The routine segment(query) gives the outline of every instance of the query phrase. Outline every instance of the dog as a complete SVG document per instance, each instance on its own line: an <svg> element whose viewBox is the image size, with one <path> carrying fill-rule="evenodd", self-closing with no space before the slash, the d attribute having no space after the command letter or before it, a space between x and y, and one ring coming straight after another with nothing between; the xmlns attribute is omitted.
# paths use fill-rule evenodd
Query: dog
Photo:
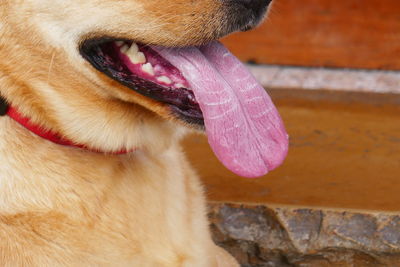
<svg viewBox="0 0 400 267"><path fill-rule="evenodd" d="M212 147L222 162L233 171L244 176L259 176L280 164L286 153L287 137L279 116L268 98L233 56L216 40L232 32L248 30L256 26L264 18L270 4L270 0L204 0L200 1L178 0L165 1L157 0L1 0L0 5L0 90L2 106L0 121L0 266L166 266L233 267L239 265L230 255L213 243L209 229L203 187L180 147L179 140L188 132L206 130ZM250 104L240 104L228 87L229 80L240 76L236 83L249 89L241 94L258 89L248 95ZM233 104L246 111L228 114ZM265 120L270 121L265 130L259 130ZM237 121L251 125L245 131ZM268 111L251 110L261 106ZM222 118L222 126L215 121ZM259 142L264 137L270 141ZM234 102L223 103L228 99Z"/></svg>

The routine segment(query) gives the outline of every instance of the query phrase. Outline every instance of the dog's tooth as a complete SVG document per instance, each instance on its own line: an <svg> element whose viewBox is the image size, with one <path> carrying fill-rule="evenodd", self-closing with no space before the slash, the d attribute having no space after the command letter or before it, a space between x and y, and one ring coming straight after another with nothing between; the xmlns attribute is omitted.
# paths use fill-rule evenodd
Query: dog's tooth
<svg viewBox="0 0 400 267"><path fill-rule="evenodd" d="M124 41L115 41L115 43L118 47L122 47L125 43Z"/></svg>
<svg viewBox="0 0 400 267"><path fill-rule="evenodd" d="M133 64L141 64L146 63L146 58L144 54L145 53L140 52L139 49L138 45L135 43L131 43L133 44L129 47L126 45L125 45L121 48L121 52L125 54L130 60Z"/></svg>
<svg viewBox="0 0 400 267"><path fill-rule="evenodd" d="M172 83L171 79L165 76L161 76L157 78L157 81L167 84L171 84Z"/></svg>
<svg viewBox="0 0 400 267"><path fill-rule="evenodd" d="M146 58L144 54L145 53L139 52L135 54L133 54L127 53L127 55L132 63L137 64L142 64L146 62Z"/></svg>
<svg viewBox="0 0 400 267"><path fill-rule="evenodd" d="M139 48L137 44L136 43L132 43L132 44L129 49L127 53L130 54L132 54L133 55L138 53L139 52Z"/></svg>
<svg viewBox="0 0 400 267"><path fill-rule="evenodd" d="M120 48L121 53L125 53L124 54L129 50L129 46L125 44L126 45L124 45L121 47Z"/></svg>
<svg viewBox="0 0 400 267"><path fill-rule="evenodd" d="M142 71L152 76L156 75L155 74L153 67L151 64L152 63L147 63L143 65L141 69L142 69Z"/></svg>
<svg viewBox="0 0 400 267"><path fill-rule="evenodd" d="M182 85L184 84L179 83L175 84L175 87L178 88L183 88L186 86Z"/></svg>

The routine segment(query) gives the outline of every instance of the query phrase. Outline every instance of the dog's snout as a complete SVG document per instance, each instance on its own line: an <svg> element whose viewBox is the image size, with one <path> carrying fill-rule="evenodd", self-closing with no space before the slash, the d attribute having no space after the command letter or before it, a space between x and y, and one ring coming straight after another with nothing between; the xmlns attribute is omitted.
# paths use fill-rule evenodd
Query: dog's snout
<svg viewBox="0 0 400 267"><path fill-rule="evenodd" d="M264 17L269 6L273 0L221 0L229 5L228 11L230 19L234 22L236 29L244 31L251 29L260 23L260 22Z"/></svg>

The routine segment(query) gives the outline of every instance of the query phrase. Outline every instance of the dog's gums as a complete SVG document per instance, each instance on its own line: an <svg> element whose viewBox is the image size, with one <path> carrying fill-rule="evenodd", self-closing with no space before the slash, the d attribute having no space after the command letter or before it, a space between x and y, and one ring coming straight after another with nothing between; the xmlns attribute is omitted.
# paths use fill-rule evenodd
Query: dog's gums
<svg viewBox="0 0 400 267"><path fill-rule="evenodd" d="M164 59L156 52L148 46L138 44L132 41L107 41L94 40L86 42L82 47L81 52L82 56L88 60L95 68L128 87L143 95L164 103L170 106L172 112L181 119L191 124L202 126L204 124L202 112L188 83L179 70Z"/></svg>
<svg viewBox="0 0 400 267"><path fill-rule="evenodd" d="M148 46L140 46L135 43L128 43L121 41L115 43L120 52L120 58L125 65L134 73L151 81L170 88L179 89L189 88L189 85L178 69L177 69L164 59Z"/></svg>

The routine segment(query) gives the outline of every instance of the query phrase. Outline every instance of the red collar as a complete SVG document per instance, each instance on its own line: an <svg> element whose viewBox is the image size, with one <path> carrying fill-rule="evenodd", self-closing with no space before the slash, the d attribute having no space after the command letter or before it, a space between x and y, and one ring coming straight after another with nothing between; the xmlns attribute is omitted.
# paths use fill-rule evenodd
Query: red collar
<svg viewBox="0 0 400 267"><path fill-rule="evenodd" d="M7 115L15 121L33 133L47 140L59 145L74 147L97 153L104 153L116 155L125 154L133 151L122 150L117 152L105 152L98 150L88 148L86 145L74 143L74 142L63 137L59 134L55 132L49 130L45 130L41 127L32 123L29 118L19 113L17 109L12 106L8 105L4 100L0 99L0 105L3 105L3 107L0 107L0 115Z"/></svg>

